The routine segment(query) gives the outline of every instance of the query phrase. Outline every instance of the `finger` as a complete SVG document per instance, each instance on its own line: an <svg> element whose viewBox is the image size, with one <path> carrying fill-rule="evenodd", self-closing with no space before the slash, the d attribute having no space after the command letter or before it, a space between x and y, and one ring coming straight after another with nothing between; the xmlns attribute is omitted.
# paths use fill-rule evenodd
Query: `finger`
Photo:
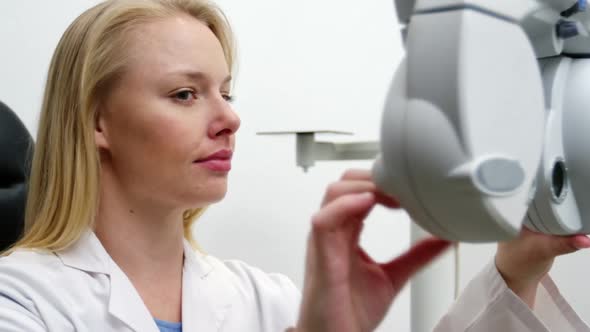
<svg viewBox="0 0 590 332"><path fill-rule="evenodd" d="M393 285L398 289L399 289L418 271L447 249L451 244L451 242L433 237L431 237L420 241L402 255L390 262L382 265L385 271L388 275Z"/></svg>
<svg viewBox="0 0 590 332"><path fill-rule="evenodd" d="M330 184L327 189L322 205L323 206L329 203L335 199L341 196L348 194L357 194L361 193L368 192L376 193L377 189L376 185L370 181L352 180L345 181L340 181Z"/></svg>
<svg viewBox="0 0 590 332"><path fill-rule="evenodd" d="M375 194L370 193L363 193L359 194L355 194L342 196L336 199L325 206L312 218L312 223L314 230L320 232L336 230L340 227L342 227L350 221L356 221L356 223L360 223L369 212L376 202Z"/></svg>
<svg viewBox="0 0 590 332"><path fill-rule="evenodd" d="M376 195L377 201L380 204L385 206L389 208L395 209L400 208L401 205L397 199L381 192L382 191L377 191Z"/></svg>
<svg viewBox="0 0 590 332"><path fill-rule="evenodd" d="M350 169L345 172L341 178L342 181L366 181L374 183L374 179L370 170L362 169ZM390 208L399 208L400 204L397 199L383 192L377 188L373 191L377 194L377 201L378 203Z"/></svg>
<svg viewBox="0 0 590 332"><path fill-rule="evenodd" d="M380 191L374 183L366 180L342 180L329 185L322 203L322 207L340 196L348 194L353 194L367 192L371 192L375 194L377 202L380 204L390 208L399 208L400 206L399 202L394 198Z"/></svg>
<svg viewBox="0 0 590 332"><path fill-rule="evenodd" d="M353 194L367 192L371 192L375 194L378 203L391 208L399 208L399 202L394 198L380 191L373 182L361 180L344 180L333 183L328 186L322 205L323 206L341 196L348 194Z"/></svg>
<svg viewBox="0 0 590 332"><path fill-rule="evenodd" d="M350 169L346 171L345 171L341 178L341 180L357 180L368 181L373 182L372 176L372 172L370 170L362 169Z"/></svg>
<svg viewBox="0 0 590 332"><path fill-rule="evenodd" d="M590 247L590 239L584 235L575 235L571 236L565 236L555 237L550 246L551 254L554 256L564 255L578 251L578 250Z"/></svg>
<svg viewBox="0 0 590 332"><path fill-rule="evenodd" d="M521 235L527 241L527 245L533 250L537 251L537 255L548 258L552 258L556 256L563 255L575 252L581 249L590 248L590 239L585 235L559 236L535 232L524 228Z"/></svg>
<svg viewBox="0 0 590 332"><path fill-rule="evenodd" d="M588 236L584 235L575 235L570 238L570 241L573 246L579 249L583 249L590 248L590 239Z"/></svg>

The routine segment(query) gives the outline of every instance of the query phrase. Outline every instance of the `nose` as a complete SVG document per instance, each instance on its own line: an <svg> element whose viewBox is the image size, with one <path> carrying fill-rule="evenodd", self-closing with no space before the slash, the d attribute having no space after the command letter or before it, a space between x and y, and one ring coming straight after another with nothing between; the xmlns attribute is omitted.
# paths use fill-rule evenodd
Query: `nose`
<svg viewBox="0 0 590 332"><path fill-rule="evenodd" d="M212 138L223 136L228 136L236 133L240 126L241 122L240 118L233 109L232 105L223 99L221 97L219 101L215 101L213 106L214 108L215 118L210 127L209 132L209 136Z"/></svg>

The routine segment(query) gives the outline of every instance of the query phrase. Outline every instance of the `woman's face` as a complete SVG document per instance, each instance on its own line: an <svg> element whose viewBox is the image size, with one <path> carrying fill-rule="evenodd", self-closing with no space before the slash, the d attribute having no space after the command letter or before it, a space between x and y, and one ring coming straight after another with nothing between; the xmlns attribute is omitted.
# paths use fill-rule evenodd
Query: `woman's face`
<svg viewBox="0 0 590 332"><path fill-rule="evenodd" d="M108 169L111 179L132 199L173 208L187 209L201 207L220 200L226 194L228 173L231 166L231 155L234 149L235 134L240 125L240 120L230 105L230 72L220 43L206 25L189 16L180 15L144 24L130 34L132 38L126 51L130 55L128 67L105 99L100 109L96 135L97 144L101 150L101 161L103 173Z"/></svg>

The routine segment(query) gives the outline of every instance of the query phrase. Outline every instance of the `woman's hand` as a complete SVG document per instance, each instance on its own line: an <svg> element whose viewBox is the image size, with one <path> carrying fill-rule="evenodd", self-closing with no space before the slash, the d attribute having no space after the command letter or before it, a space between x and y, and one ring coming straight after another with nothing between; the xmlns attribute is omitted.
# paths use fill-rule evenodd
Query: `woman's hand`
<svg viewBox="0 0 590 332"><path fill-rule="evenodd" d="M427 239L417 244L404 254L388 263L380 264L373 261L358 244L364 220L374 206L380 204L393 208L400 206L396 201L379 192L371 179L370 172L356 170L345 173L341 180L330 186L327 192L320 211L312 218L312 229L308 243L305 281L302 306L297 331L306 332L350 332L371 331L375 329L384 317L393 300L410 277L449 246L449 242L433 238Z"/></svg>
<svg viewBox="0 0 590 332"><path fill-rule="evenodd" d="M506 282L509 288L516 294L532 309L533 309L538 286L541 280L549 271L556 256L567 254L585 248L590 248L590 239L584 235L564 236L557 236L538 233L523 228L519 237L508 242L499 243L495 260L498 270Z"/></svg>

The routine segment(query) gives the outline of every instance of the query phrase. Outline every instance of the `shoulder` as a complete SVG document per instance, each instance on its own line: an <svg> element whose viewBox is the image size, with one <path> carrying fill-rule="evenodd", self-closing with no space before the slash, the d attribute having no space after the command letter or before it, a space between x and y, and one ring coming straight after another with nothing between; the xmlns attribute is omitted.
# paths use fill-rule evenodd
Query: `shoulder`
<svg viewBox="0 0 590 332"><path fill-rule="evenodd" d="M250 307L256 308L261 312L271 313L276 317L283 317L291 322L296 320L301 298L301 294L299 290L291 280L285 275L278 273L268 273L258 268L238 260L223 260L204 254L203 259L213 266L214 271L219 274L228 279L237 291L238 297Z"/></svg>
<svg viewBox="0 0 590 332"><path fill-rule="evenodd" d="M47 251L19 249L10 254L0 258L0 281L0 287L3 288L8 284L19 281L25 283L47 281L58 275L63 271L64 265L54 253Z"/></svg>
<svg viewBox="0 0 590 332"><path fill-rule="evenodd" d="M265 295L272 296L272 295L299 299L300 295L299 291L292 281L285 275L278 273L268 273L259 268L250 265L240 260L222 260L209 255L204 255L203 258L207 260L215 269L229 278L233 284L239 288L239 290L247 292L254 289Z"/></svg>
<svg viewBox="0 0 590 332"><path fill-rule="evenodd" d="M91 288L96 286L96 281L102 285L106 282L106 278L101 278L89 273L67 266L58 255L52 252L40 250L19 249L9 255L0 258L0 296L7 297L19 303L49 303L56 307L62 306L66 307L78 302L81 295L89 292Z"/></svg>
<svg viewBox="0 0 590 332"><path fill-rule="evenodd" d="M65 294L69 288L63 287L67 281L64 274L64 266L56 255L50 252L19 249L9 255L0 258L0 320L9 326L25 324L32 332L45 325L45 317L51 316L54 320L59 321L63 317L58 313L71 306L70 297Z"/></svg>
<svg viewBox="0 0 590 332"><path fill-rule="evenodd" d="M31 294L41 293L45 296L54 296L62 298L66 298L68 294L78 292L90 287L90 280L103 280L95 275L69 266L64 263L59 255L49 251L39 250L20 249L8 255L0 258L0 293L13 292L20 292L32 296Z"/></svg>
<svg viewBox="0 0 590 332"><path fill-rule="evenodd" d="M299 291L292 281L285 275L278 273L268 273L256 267L247 264L247 263L237 260L227 260L222 261L223 265L236 276L237 280L245 281L246 284L251 284L259 288L263 288L268 292L276 293L278 295L284 296L286 295L299 297Z"/></svg>

